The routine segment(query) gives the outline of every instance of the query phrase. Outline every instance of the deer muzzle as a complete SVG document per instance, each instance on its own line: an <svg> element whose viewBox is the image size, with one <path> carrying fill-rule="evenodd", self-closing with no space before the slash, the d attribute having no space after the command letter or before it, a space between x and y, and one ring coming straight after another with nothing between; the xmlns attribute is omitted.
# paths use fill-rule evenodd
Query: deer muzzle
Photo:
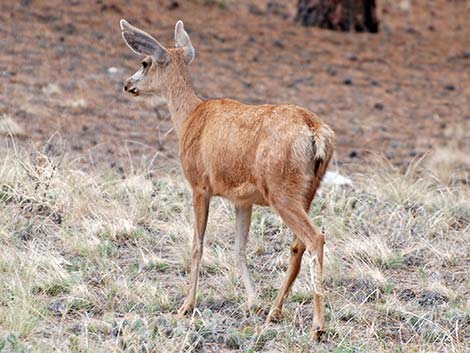
<svg viewBox="0 0 470 353"><path fill-rule="evenodd" d="M128 92L136 96L140 95L139 94L139 91L133 84L130 80L127 80L124 82L123 89L126 92Z"/></svg>

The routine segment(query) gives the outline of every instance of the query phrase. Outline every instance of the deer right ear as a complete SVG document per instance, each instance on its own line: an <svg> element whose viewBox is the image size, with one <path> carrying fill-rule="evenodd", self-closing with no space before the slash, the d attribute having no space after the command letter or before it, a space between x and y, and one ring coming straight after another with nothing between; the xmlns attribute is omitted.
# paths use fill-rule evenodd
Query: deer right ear
<svg viewBox="0 0 470 353"><path fill-rule="evenodd" d="M175 30L175 39L176 47L182 48L184 50L184 54L185 62L188 64L194 59L195 55L195 50L187 33L184 28L184 23L180 20L176 23Z"/></svg>
<svg viewBox="0 0 470 353"><path fill-rule="evenodd" d="M166 49L156 40L149 34L131 25L126 21L126 20L122 19L120 21L120 27L122 32L122 36L125 42L134 53L145 56L149 55L153 57L158 63L165 64L169 63L169 55Z"/></svg>

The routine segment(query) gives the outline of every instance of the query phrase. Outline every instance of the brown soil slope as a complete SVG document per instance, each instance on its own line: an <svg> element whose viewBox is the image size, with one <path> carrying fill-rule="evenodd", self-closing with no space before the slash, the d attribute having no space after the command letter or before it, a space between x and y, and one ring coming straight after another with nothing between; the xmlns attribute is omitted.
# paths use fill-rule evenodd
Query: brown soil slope
<svg viewBox="0 0 470 353"><path fill-rule="evenodd" d="M117 165L124 155L136 160L151 158L158 151L157 168L176 166L177 143L167 112L163 104L144 98L134 98L122 92L121 81L136 70L140 59L129 51L121 39L118 22L121 17L150 32L165 45L173 45L172 35L175 22L183 18L197 52L197 58L192 65L194 84L202 97L231 97L247 103L286 102L299 104L316 112L335 129L338 143L337 163L351 170L359 170L369 152L383 154L397 164L405 164L435 146L454 142L463 146L470 119L470 46L469 11L465 1L413 1L410 9L401 2L382 1L382 30L378 35L339 33L294 25L292 20L295 1L259 2L244 0L219 2L227 6L205 6L203 1L57 1L19 1L3 0L0 5L0 112L6 112L26 130L28 136L36 143L42 143L56 133L66 139L70 148L98 162Z"/></svg>

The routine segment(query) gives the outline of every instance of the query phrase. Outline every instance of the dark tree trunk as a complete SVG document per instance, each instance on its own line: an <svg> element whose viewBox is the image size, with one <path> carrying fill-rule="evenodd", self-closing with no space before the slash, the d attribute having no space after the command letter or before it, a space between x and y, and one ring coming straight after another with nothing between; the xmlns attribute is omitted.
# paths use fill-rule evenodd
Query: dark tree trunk
<svg viewBox="0 0 470 353"><path fill-rule="evenodd" d="M296 14L295 21L306 26L314 26L333 30L350 31L354 30L358 32L362 32L366 31L374 33L378 32L379 28L379 21L377 16L376 0L299 0Z"/></svg>

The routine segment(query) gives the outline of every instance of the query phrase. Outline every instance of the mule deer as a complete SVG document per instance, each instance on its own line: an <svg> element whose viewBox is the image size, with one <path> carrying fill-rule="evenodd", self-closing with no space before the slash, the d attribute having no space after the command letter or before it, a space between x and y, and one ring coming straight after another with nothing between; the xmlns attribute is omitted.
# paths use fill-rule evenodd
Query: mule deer
<svg viewBox="0 0 470 353"><path fill-rule="evenodd" d="M291 256L286 278L267 318L267 322L280 317L283 303L299 272L302 257L306 249L312 256L314 279L313 307L314 315L312 335L318 339L325 330L322 276L324 236L309 218L308 211L332 156L334 147L334 135L331 129L314 114L298 106L285 104L275 105L246 105L234 100L226 99L202 100L197 96L191 82L188 66L195 57L195 52L182 21L176 22L175 33L176 48L167 49L147 33L121 20L122 37L133 52L144 57L139 70L124 82L124 90L135 95L143 93L160 95L166 100L179 141L181 165L185 175L192 188L195 226L189 284L186 298L178 313L179 317L192 312L195 306L197 284L211 196L221 196L231 201L235 206L236 218L236 261L247 295L248 309L252 308L257 302L255 290L250 279L246 262L246 248L253 205L271 206L293 232L294 238L291 247Z"/></svg>

